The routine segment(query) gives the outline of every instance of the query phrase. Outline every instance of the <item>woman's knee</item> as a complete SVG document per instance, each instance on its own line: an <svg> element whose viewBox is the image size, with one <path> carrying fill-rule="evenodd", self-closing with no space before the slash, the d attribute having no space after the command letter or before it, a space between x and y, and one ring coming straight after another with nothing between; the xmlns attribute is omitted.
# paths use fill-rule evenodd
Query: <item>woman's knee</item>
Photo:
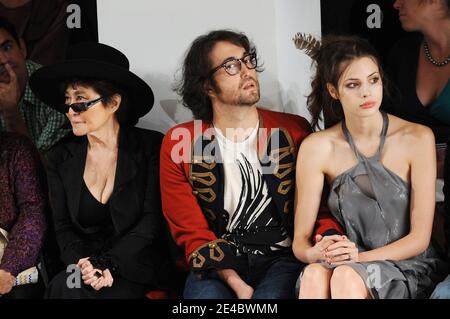
<svg viewBox="0 0 450 319"><path fill-rule="evenodd" d="M345 266L339 266L335 268L331 277L330 284L330 288L332 297L342 298L349 297L367 297L367 290L362 279L358 273L352 268L344 265Z"/></svg>
<svg viewBox="0 0 450 319"><path fill-rule="evenodd" d="M347 283L349 279L350 281L353 279L358 278L358 275L354 269L348 266L339 266L334 269L331 279L331 281L337 283L335 284L343 283Z"/></svg>
<svg viewBox="0 0 450 319"><path fill-rule="evenodd" d="M329 278L331 271L328 269L319 264L311 264L307 266L303 272L302 278L302 282L307 281L316 282L320 280L329 279Z"/></svg>
<svg viewBox="0 0 450 319"><path fill-rule="evenodd" d="M331 271L328 269L319 264L309 264L304 270L301 277L301 286L305 287L306 286L310 284L313 286L316 286L318 282L328 282L330 279Z"/></svg>
<svg viewBox="0 0 450 319"><path fill-rule="evenodd" d="M329 283L332 271L332 270L325 267L319 264L309 264L304 270L296 286L296 293L299 298L329 298Z"/></svg>

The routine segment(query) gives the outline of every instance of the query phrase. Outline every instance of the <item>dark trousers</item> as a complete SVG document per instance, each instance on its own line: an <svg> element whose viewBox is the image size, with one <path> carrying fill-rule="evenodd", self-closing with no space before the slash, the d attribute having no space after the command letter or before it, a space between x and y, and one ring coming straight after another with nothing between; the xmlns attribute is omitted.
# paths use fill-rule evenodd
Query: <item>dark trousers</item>
<svg viewBox="0 0 450 319"><path fill-rule="evenodd" d="M132 282L119 276L115 277L112 287L104 287L97 291L90 286L85 285L80 278L81 285L78 287L68 287L68 277L72 274L65 271L62 271L52 279L45 293L45 299L141 299L145 298L145 294L151 290L151 287Z"/></svg>
<svg viewBox="0 0 450 319"><path fill-rule="evenodd" d="M235 269L243 280L254 289L253 299L295 299L295 284L300 272L304 266L290 252L285 254L269 256L254 255L250 254L237 257L237 261ZM233 299L237 297L232 290L219 278L214 271L200 278L192 273L188 275L184 291L184 299Z"/></svg>

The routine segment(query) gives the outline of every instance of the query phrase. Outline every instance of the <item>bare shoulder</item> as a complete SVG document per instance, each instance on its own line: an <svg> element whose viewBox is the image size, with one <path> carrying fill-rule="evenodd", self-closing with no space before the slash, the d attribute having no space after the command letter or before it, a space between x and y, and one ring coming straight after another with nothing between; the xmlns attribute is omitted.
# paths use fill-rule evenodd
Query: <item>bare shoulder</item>
<svg viewBox="0 0 450 319"><path fill-rule="evenodd" d="M412 150L419 150L423 147L427 148L435 145L434 135L431 129L423 125L407 121L392 115L389 115L389 125L390 129L388 133L388 137L392 137L396 142L397 145L402 145Z"/></svg>
<svg viewBox="0 0 450 319"><path fill-rule="evenodd" d="M334 148L334 142L338 137L338 133L335 127L331 127L331 128L313 133L307 136L303 141L300 147L299 154L300 156L304 156L308 158L314 158L314 160L319 162L323 160L327 160L332 153Z"/></svg>

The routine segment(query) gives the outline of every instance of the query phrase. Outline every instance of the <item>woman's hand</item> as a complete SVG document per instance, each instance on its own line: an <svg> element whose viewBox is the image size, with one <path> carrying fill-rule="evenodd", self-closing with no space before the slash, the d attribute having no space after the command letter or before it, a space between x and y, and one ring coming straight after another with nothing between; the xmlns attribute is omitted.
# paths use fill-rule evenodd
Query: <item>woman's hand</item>
<svg viewBox="0 0 450 319"><path fill-rule="evenodd" d="M89 257L85 258L83 258L78 261L77 266L81 268L82 279L85 285L90 285L98 280L103 274L102 270L96 269L94 268L89 260Z"/></svg>
<svg viewBox="0 0 450 319"><path fill-rule="evenodd" d="M359 252L357 247L355 243L349 240L346 236L342 236L343 240L337 242L332 244L327 247L325 252L326 262L336 266L359 261Z"/></svg>
<svg viewBox="0 0 450 319"><path fill-rule="evenodd" d="M98 279L91 283L91 286L97 291L104 287L112 287L114 280L109 270L110 269L105 269L102 274L102 276L98 278Z"/></svg>
<svg viewBox="0 0 450 319"><path fill-rule="evenodd" d="M325 262L327 258L325 253L330 246L334 244L344 240L344 236L338 235L327 236L323 237L320 235L316 235L315 240L316 241L315 245L310 248L306 250L305 254L307 258L308 264L315 263Z"/></svg>

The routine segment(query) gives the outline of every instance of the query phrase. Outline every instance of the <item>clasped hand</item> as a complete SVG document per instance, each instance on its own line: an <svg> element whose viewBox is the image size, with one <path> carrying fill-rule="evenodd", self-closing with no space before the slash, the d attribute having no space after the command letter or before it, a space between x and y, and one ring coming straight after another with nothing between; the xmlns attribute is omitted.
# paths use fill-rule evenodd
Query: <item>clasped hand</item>
<svg viewBox="0 0 450 319"><path fill-rule="evenodd" d="M77 265L81 270L82 275L82 279L85 285L89 285L97 291L104 287L112 287L113 283L113 277L108 269L102 270L104 271L94 268L88 258L83 258L78 261Z"/></svg>
<svg viewBox="0 0 450 319"><path fill-rule="evenodd" d="M321 235L316 235L316 242L314 246L310 248L309 258L312 263L317 262L324 262L330 265L336 266L352 262L359 262L359 252L357 247L355 243L349 240L346 236L336 235L322 237Z"/></svg>

